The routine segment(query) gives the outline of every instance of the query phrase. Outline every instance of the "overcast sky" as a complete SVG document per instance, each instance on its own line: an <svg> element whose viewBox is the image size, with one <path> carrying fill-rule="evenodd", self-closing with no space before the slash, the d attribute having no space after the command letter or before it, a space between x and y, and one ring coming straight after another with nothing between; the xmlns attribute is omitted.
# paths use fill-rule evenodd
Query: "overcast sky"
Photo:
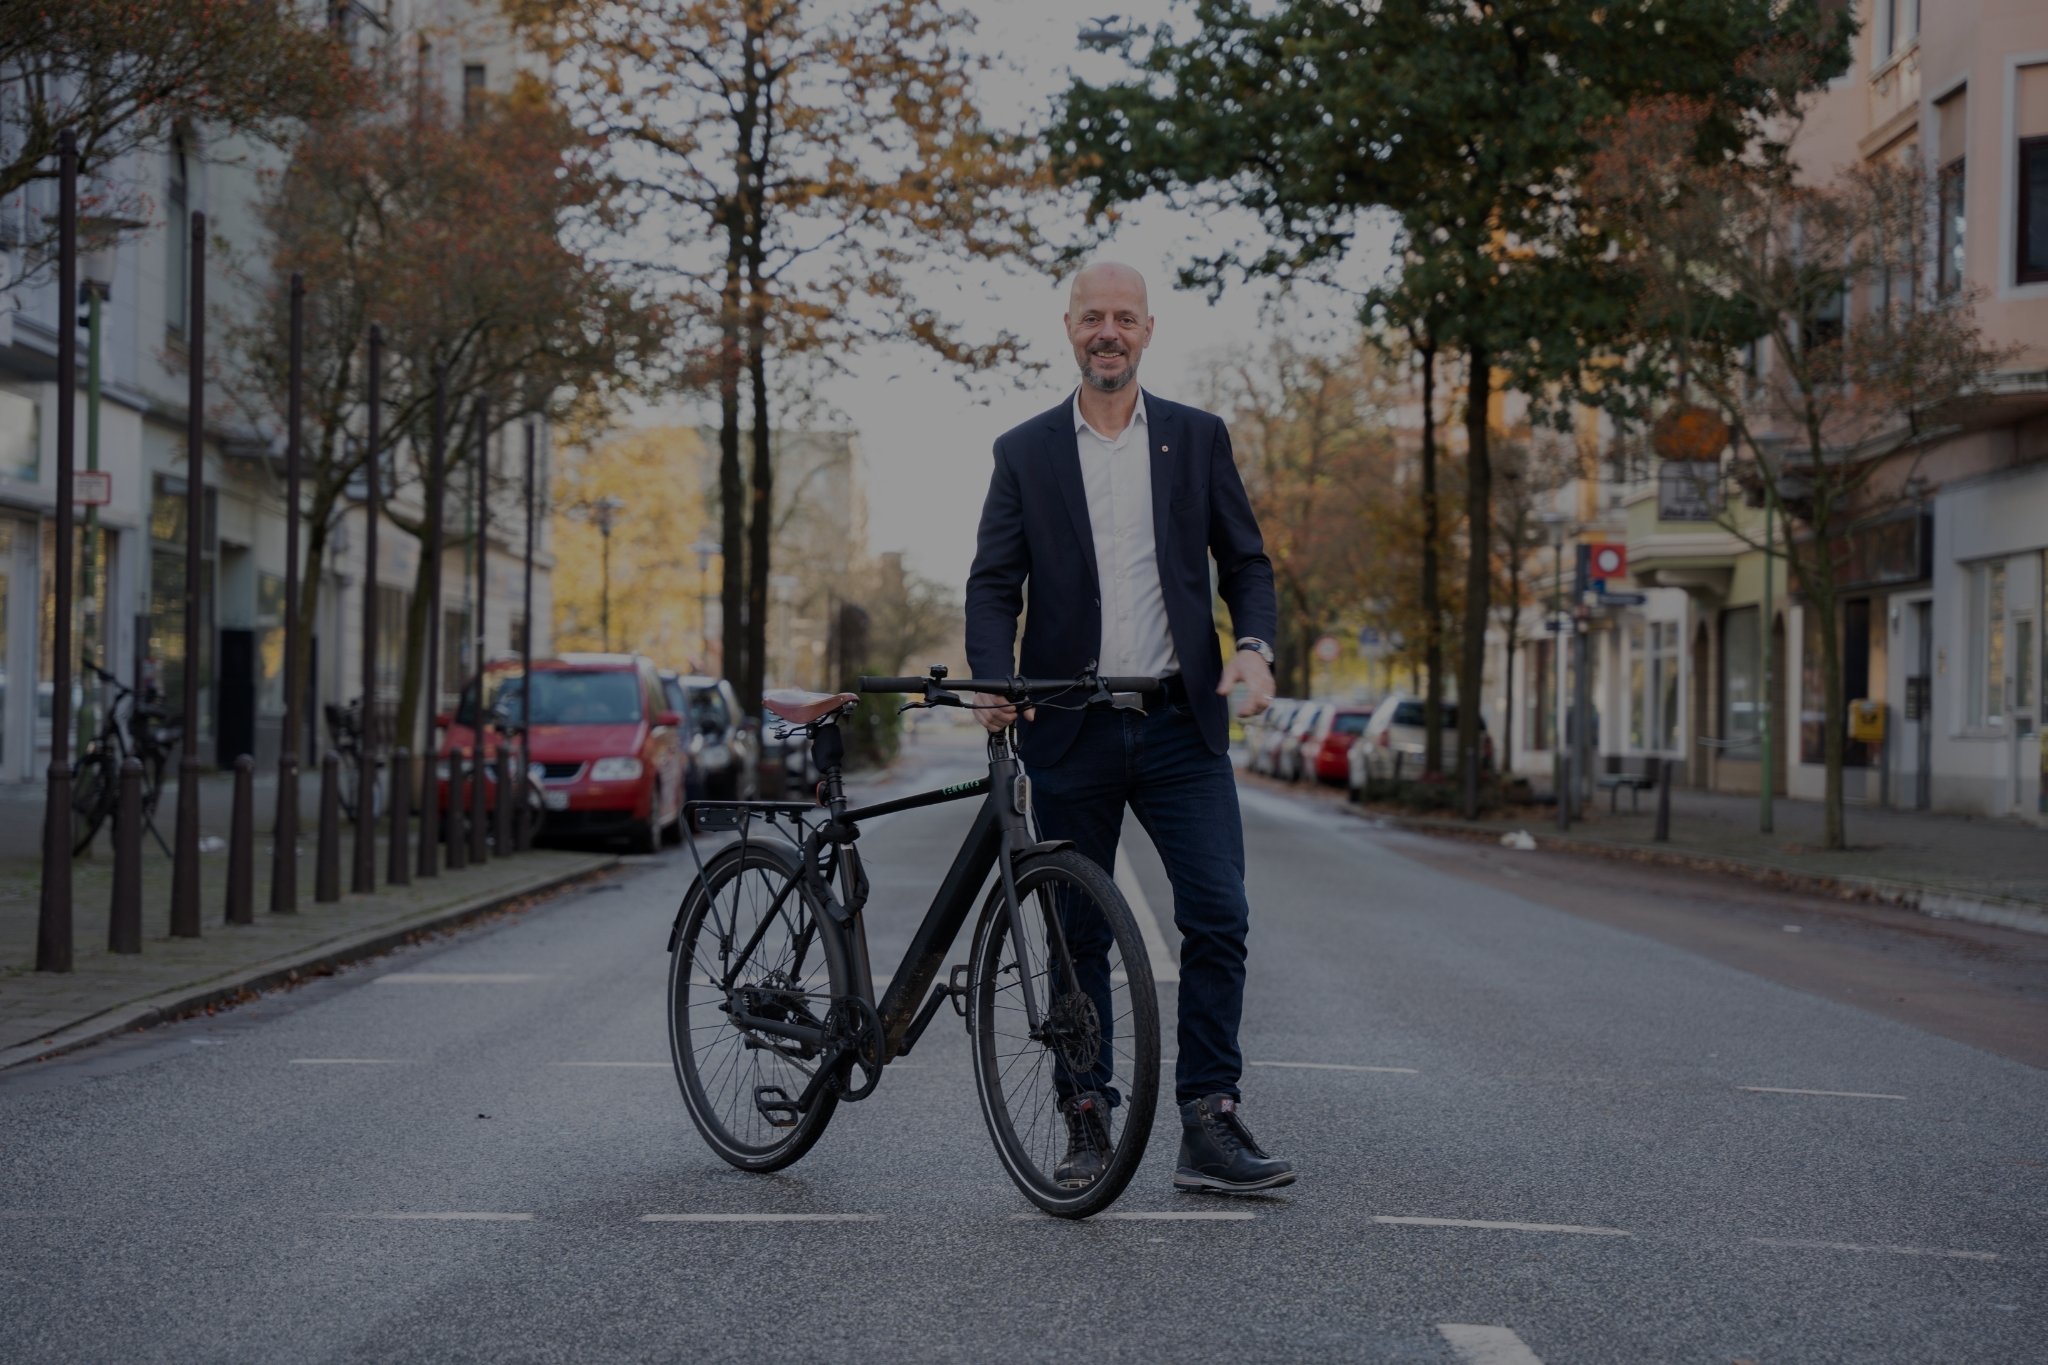
<svg viewBox="0 0 2048 1365"><path fill-rule="evenodd" d="M1004 377L983 380L971 390L913 346L874 347L851 360L848 374L829 379L820 394L858 430L865 455L870 502L870 548L904 551L911 566L944 582L964 584L995 436L1070 393L1077 372L1061 326L1065 286L1042 276L1016 277L993 268L967 281L941 270L927 283L928 297L947 314L987 334L1006 326L1031 341L1032 357L1050 365L1036 383L1021 392ZM1146 204L1125 217L1107 254L1136 266L1147 275L1158 332L1142 363L1141 383L1166 398L1191 398L1203 355L1236 342L1255 342L1273 326L1260 315L1267 296L1259 287L1233 287L1213 306L1201 295L1172 289L1173 270L1203 250L1251 227L1251 219L1198 221ZM961 0L980 22L969 46L997 57L1000 65L984 79L982 105L995 118L1016 117L1023 126L1037 126L1072 74L1107 82L1124 67L1120 56L1080 50L1075 36L1084 23L1117 7L1125 25L1174 18L1183 30L1191 26L1185 7L1161 0ZM1290 330L1324 329L1350 310L1332 293L1289 300ZM1374 252L1361 250L1347 273L1365 279L1382 268Z"/></svg>

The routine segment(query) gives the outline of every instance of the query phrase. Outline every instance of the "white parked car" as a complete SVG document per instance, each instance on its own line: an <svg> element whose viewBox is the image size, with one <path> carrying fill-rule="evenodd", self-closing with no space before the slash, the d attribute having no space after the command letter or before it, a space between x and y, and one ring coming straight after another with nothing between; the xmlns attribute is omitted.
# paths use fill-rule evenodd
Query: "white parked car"
<svg viewBox="0 0 2048 1365"><path fill-rule="evenodd" d="M1360 800L1368 784L1378 786L1392 782L1397 774L1406 781L1422 776L1425 750L1424 700L1408 694L1390 694L1379 703L1359 740L1350 747L1348 787L1352 800ZM1456 701L1444 701L1440 718L1443 762L1447 770L1456 766L1458 709ZM1480 722L1482 770L1491 771L1494 761L1493 744L1482 714Z"/></svg>

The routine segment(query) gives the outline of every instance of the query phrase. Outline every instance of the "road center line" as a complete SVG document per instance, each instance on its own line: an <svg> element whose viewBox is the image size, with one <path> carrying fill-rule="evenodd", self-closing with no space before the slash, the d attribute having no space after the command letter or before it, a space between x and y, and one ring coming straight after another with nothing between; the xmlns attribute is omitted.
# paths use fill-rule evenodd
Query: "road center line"
<svg viewBox="0 0 2048 1365"><path fill-rule="evenodd" d="M1151 960L1155 981L1178 982L1177 955L1170 950L1159 923L1139 882L1125 849L1120 845L1115 855L1113 879L1127 901L1136 921L1148 956Z"/></svg>
<svg viewBox="0 0 2048 1365"><path fill-rule="evenodd" d="M703 1223L802 1223L825 1222L877 1222L883 1215L871 1213L653 1213L640 1216L639 1221L646 1222Z"/></svg>
<svg viewBox="0 0 2048 1365"><path fill-rule="evenodd" d="M651 1061L604 1061L598 1060L582 1061L572 1060L570 1061L557 1061L549 1064L556 1067L581 1068L627 1068L632 1069L647 1068L665 1070L671 1069L671 1063Z"/></svg>
<svg viewBox="0 0 2048 1365"><path fill-rule="evenodd" d="M460 973L398 972L386 974L376 978L375 984L384 985L515 984L540 980L542 973Z"/></svg>
<svg viewBox="0 0 2048 1365"><path fill-rule="evenodd" d="M1402 1067L1358 1065L1295 1061L1263 1061L1253 1060L1248 1065L1264 1067L1361 1073L1374 1073L1416 1075L1421 1074L1418 1069Z"/></svg>
<svg viewBox="0 0 2048 1365"><path fill-rule="evenodd" d="M290 1059L287 1065L300 1066L344 1065L412 1065L411 1059L381 1058L326 1057L306 1057Z"/></svg>
<svg viewBox="0 0 2048 1365"><path fill-rule="evenodd" d="M1626 1230L1595 1226L1552 1224L1470 1219L1458 1219L1412 1216L1396 1216L1376 1215L1371 1220L1380 1224L1516 1231L1525 1232L1627 1237L1634 1235Z"/></svg>
<svg viewBox="0 0 2048 1365"><path fill-rule="evenodd" d="M1871 1099L1902 1101L1906 1099L1905 1095L1869 1092L1854 1092L1757 1086L1737 1086L1738 1090L1753 1093L1778 1094L1823 1097Z"/></svg>
<svg viewBox="0 0 2048 1365"><path fill-rule="evenodd" d="M427 1212L387 1212L343 1213L332 1215L339 1218L359 1220L517 1222L534 1221L536 1215L528 1213L490 1212L486 1211L431 1211Z"/></svg>
<svg viewBox="0 0 2048 1365"><path fill-rule="evenodd" d="M1437 1326L1438 1331L1466 1365L1542 1365L1541 1361L1514 1331L1505 1327L1442 1323Z"/></svg>
<svg viewBox="0 0 2048 1365"><path fill-rule="evenodd" d="M1856 1252L1870 1252L1994 1262L2000 1259L1996 1253L1930 1248L1921 1248L1897 1245L1861 1244L1817 1240L1756 1237L1748 1240L1761 1245L1800 1249L1834 1250Z"/></svg>

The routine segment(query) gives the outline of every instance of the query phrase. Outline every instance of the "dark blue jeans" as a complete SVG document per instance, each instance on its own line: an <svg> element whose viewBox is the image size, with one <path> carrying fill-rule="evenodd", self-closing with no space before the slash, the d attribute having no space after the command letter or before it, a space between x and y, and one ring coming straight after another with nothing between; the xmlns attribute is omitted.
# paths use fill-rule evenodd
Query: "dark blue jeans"
<svg viewBox="0 0 2048 1365"><path fill-rule="evenodd" d="M1178 1011L1177 1101L1221 1093L1236 1097L1243 1064L1238 1042L1245 978L1248 907L1244 886L1243 832L1230 759L1210 751L1187 707L1156 703L1148 715L1104 708L1089 710L1074 744L1056 765L1030 769L1038 823L1045 838L1068 840L1105 870L1112 870L1125 809L1128 804L1156 846L1174 890L1174 922L1182 935ZM1109 984L1106 925L1098 936L1081 926L1068 936L1084 989L1105 1005Z"/></svg>

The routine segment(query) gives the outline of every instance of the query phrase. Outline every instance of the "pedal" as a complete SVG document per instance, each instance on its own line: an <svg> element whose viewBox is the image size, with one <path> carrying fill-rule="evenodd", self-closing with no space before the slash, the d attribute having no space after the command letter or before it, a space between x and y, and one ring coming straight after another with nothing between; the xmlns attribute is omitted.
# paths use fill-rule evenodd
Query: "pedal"
<svg viewBox="0 0 2048 1365"><path fill-rule="evenodd" d="M782 1088L775 1086L757 1086L754 1090L754 1103L757 1110L773 1128L790 1128L796 1126L801 1116L801 1110Z"/></svg>
<svg viewBox="0 0 2048 1365"><path fill-rule="evenodd" d="M951 969L946 990L951 1002L959 1017L964 1020L967 1016L968 985L966 980L971 964L960 964Z"/></svg>

